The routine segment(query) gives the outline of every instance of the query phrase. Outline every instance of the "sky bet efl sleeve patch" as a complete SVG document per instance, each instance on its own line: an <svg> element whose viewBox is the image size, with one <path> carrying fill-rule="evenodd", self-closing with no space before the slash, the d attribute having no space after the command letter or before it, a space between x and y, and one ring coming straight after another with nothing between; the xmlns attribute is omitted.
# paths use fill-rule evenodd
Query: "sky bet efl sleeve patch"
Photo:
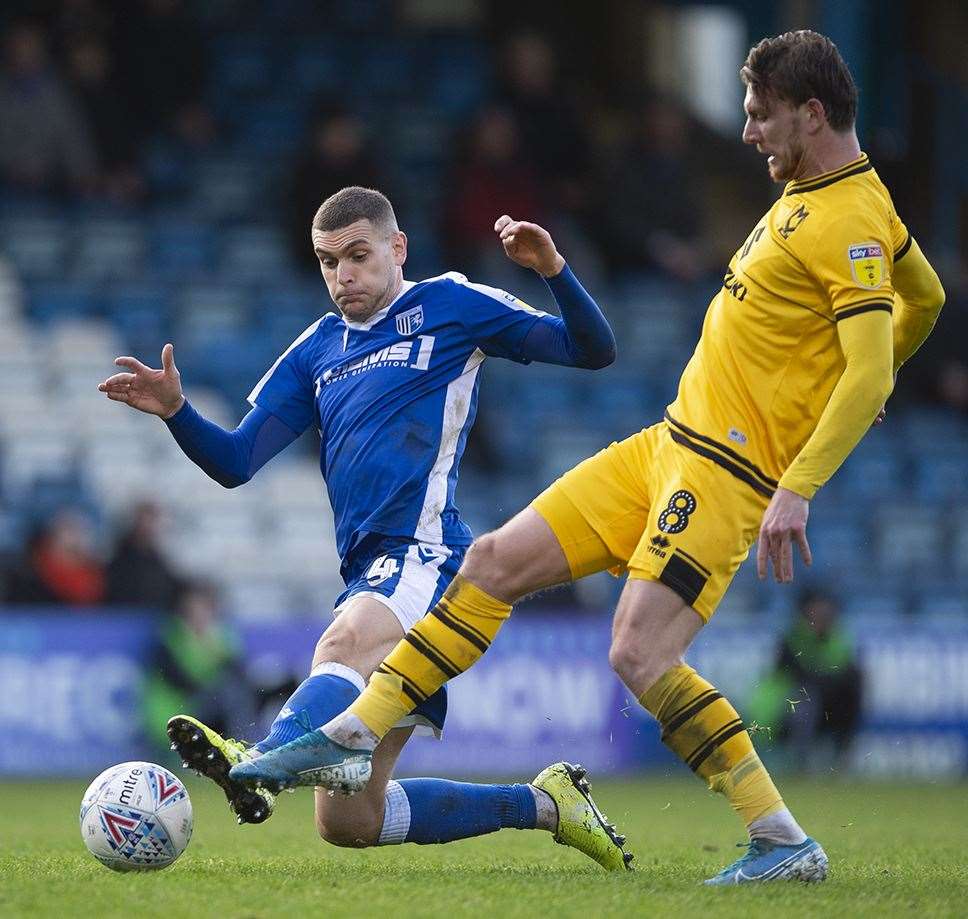
<svg viewBox="0 0 968 919"><path fill-rule="evenodd" d="M853 278L860 286L870 289L875 289L882 286L885 274L884 269L884 258L882 246L876 243L851 244L848 249L848 256Z"/></svg>

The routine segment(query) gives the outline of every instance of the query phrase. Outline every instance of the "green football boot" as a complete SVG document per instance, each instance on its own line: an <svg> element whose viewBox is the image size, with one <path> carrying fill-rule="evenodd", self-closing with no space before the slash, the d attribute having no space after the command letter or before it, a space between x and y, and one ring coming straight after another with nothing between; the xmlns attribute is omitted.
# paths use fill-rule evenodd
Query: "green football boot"
<svg viewBox="0 0 968 919"><path fill-rule="evenodd" d="M200 775L210 779L222 788L238 823L258 824L268 819L273 811L275 798L269 791L262 789L251 789L240 783L229 778L229 771L232 766L248 761L252 758L246 743L229 738L225 738L193 717L185 715L177 715L168 720L167 732L171 742L171 749L181 755L184 768L192 768Z"/></svg>
<svg viewBox="0 0 968 919"><path fill-rule="evenodd" d="M548 793L558 809L558 826L553 838L557 843L575 848L597 862L608 871L631 870L633 854L624 850L625 837L617 833L615 826L608 823L590 795L590 785L583 767L562 762L547 767L530 784Z"/></svg>

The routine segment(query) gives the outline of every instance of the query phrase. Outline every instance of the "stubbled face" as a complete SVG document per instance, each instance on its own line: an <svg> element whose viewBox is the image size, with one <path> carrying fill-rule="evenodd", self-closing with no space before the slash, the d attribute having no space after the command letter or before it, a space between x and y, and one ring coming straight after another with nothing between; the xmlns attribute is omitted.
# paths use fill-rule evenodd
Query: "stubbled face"
<svg viewBox="0 0 968 919"><path fill-rule="evenodd" d="M312 242L321 267L321 272L331 297L344 316L353 321L364 321L388 304L399 290L402 282L402 267L406 259L406 236L398 230L388 231L374 225L366 218L334 231L312 230Z"/></svg>
<svg viewBox="0 0 968 919"><path fill-rule="evenodd" d="M768 156L768 167L771 180L779 183L797 179L804 174L806 163L806 154L802 129L802 107L795 107L781 100L755 93L751 86L747 86L744 107L747 116L743 134L743 141L748 144L755 144L759 152Z"/></svg>

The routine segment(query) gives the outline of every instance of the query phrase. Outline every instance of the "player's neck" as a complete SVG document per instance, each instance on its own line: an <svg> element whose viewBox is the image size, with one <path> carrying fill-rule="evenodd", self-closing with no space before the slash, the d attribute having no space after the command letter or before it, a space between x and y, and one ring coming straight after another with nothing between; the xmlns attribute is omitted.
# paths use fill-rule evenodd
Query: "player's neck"
<svg viewBox="0 0 968 919"><path fill-rule="evenodd" d="M859 143L855 132L853 130L843 133L830 133L814 145L804 158L804 167L795 180L800 181L836 170L858 158L861 154Z"/></svg>

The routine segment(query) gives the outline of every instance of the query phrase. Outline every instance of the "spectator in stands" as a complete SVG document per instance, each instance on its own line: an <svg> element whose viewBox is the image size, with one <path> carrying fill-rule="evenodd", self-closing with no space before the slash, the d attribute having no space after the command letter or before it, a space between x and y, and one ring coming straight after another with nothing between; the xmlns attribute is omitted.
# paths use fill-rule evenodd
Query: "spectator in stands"
<svg viewBox="0 0 968 919"><path fill-rule="evenodd" d="M164 513L154 502L144 501L133 507L129 524L121 533L107 567L107 588L106 603L169 609L173 608L181 583L160 545L159 528Z"/></svg>
<svg viewBox="0 0 968 919"><path fill-rule="evenodd" d="M191 712L223 735L246 736L251 734L256 715L255 695L242 666L242 650L238 637L222 615L217 591L212 585L198 582L185 585L177 598L173 614L161 624L156 645L149 667L149 675L144 697L146 729L150 738L167 748L166 723L171 716L184 712Z"/></svg>
<svg viewBox="0 0 968 919"><path fill-rule="evenodd" d="M145 138L162 129L190 148L199 149L211 145L215 135L214 121L204 100L208 73L206 48L198 27L179 0L142 0L125 5L118 45L121 56L119 67L140 119L139 134Z"/></svg>
<svg viewBox="0 0 968 919"><path fill-rule="evenodd" d="M839 622L840 608L837 598L824 589L807 589L801 594L795 619L779 644L773 673L759 683L748 711L751 720L762 726L770 726L775 737L785 744L792 768L810 768L824 752L823 740L830 741L826 752L833 752L834 762L844 767L849 746L860 722L863 681L851 641Z"/></svg>
<svg viewBox="0 0 968 919"><path fill-rule="evenodd" d="M7 601L12 604L42 604L80 606L97 605L103 601L105 581L103 567L93 551L94 538L91 523L85 515L75 509L62 509L49 522L38 529L28 541L24 555L16 565L8 581Z"/></svg>
<svg viewBox="0 0 968 919"><path fill-rule="evenodd" d="M591 225L597 229L600 248L612 270L620 272L651 270L660 272L673 279L686 282L696 280L708 268L710 260L703 237L701 195L693 157L692 126L683 107L656 95L633 107L627 141L605 165L599 178L598 211Z"/></svg>
<svg viewBox="0 0 968 919"><path fill-rule="evenodd" d="M6 31L3 50L3 69L0 75L0 181L17 190L35 193L64 193L87 194L94 190L98 174L97 158L89 124L80 112L65 85L55 73L49 61L46 35L41 25L22 20Z"/></svg>
<svg viewBox="0 0 968 919"><path fill-rule="evenodd" d="M144 190L144 183L138 168L135 138L132 128L134 119L125 97L119 90L119 82L108 46L94 35L84 35L73 40L67 54L68 73L92 131L102 169L102 189L112 200L131 201L140 198Z"/></svg>
<svg viewBox="0 0 968 919"><path fill-rule="evenodd" d="M514 216L528 214L528 219L544 223L546 195L522 138L520 126L513 113L505 107L490 105L477 112L461 142L452 177L452 188L446 205L444 241L450 246L450 264L459 266L461 271L483 278L496 279L507 271L505 265L495 259L492 264L494 223L502 213Z"/></svg>
<svg viewBox="0 0 968 919"><path fill-rule="evenodd" d="M546 38L535 32L522 32L513 36L504 47L502 101L515 117L520 128L524 146L547 185L555 207L578 220L584 214L590 194L591 154L589 139L577 114L583 110L578 92L562 82L554 49Z"/></svg>
<svg viewBox="0 0 968 919"><path fill-rule="evenodd" d="M368 151L365 126L359 115L332 104L324 103L319 106L308 131L304 148L291 171L291 180L286 192L285 217L292 252L296 264L315 277L319 277L319 263L314 253L310 239L310 226L321 201L341 188L356 185L375 188L390 196L386 177Z"/></svg>

